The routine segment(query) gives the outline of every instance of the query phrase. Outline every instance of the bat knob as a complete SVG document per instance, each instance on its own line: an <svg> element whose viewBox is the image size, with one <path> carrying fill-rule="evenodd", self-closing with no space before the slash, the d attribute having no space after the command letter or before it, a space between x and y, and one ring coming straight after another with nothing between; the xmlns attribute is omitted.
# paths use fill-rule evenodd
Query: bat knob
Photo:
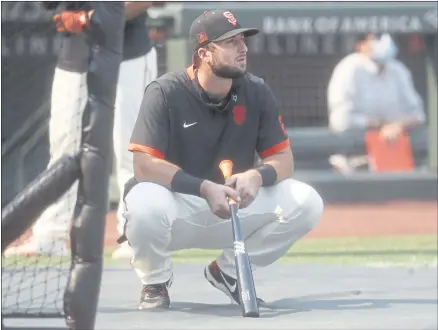
<svg viewBox="0 0 438 330"><path fill-rule="evenodd" d="M219 165L220 170L221 170L223 175L226 180L230 177L232 176L233 166L233 162L230 160L223 160Z"/></svg>

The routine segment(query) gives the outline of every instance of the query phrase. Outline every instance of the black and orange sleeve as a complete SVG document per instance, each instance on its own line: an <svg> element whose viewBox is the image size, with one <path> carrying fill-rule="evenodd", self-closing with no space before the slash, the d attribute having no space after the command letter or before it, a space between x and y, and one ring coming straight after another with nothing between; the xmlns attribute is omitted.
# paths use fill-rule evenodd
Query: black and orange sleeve
<svg viewBox="0 0 438 330"><path fill-rule="evenodd" d="M258 132L257 151L261 159L271 156L286 148L290 147L290 143L288 135L285 129L281 115L279 112L279 108L278 103L271 89L265 84L263 84L259 95L264 98L259 103L261 106L260 112L261 110Z"/></svg>
<svg viewBox="0 0 438 330"><path fill-rule="evenodd" d="M159 158L164 159L168 148L169 140L169 132L170 128L169 121L169 111L167 107L165 96L160 86L157 82L152 82L146 88L140 108L139 114L133 130L128 148L129 151L134 152L144 152Z"/></svg>

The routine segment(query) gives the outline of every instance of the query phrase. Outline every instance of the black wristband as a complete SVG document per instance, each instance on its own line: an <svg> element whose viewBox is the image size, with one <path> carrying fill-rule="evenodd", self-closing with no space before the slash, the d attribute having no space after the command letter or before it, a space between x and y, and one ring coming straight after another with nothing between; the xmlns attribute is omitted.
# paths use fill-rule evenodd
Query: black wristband
<svg viewBox="0 0 438 330"><path fill-rule="evenodd" d="M261 174L262 180L262 187L264 187L271 186L275 184L277 180L277 173L276 169L272 166L268 164L264 164L256 170Z"/></svg>
<svg viewBox="0 0 438 330"><path fill-rule="evenodd" d="M200 197L200 188L201 184L204 180L193 176L187 173L180 169L175 174L172 179L171 184L171 190L175 192L192 195Z"/></svg>

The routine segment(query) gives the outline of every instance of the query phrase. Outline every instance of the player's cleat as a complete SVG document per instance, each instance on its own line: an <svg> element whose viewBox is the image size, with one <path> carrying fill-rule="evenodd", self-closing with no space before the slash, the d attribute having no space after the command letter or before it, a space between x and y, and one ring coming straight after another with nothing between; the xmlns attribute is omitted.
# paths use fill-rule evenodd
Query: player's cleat
<svg viewBox="0 0 438 330"><path fill-rule="evenodd" d="M205 278L209 281L211 285L223 292L228 296L235 302L240 305L239 293L238 292L237 281L231 277L222 272L218 266L216 261L214 261L207 266L206 266L204 270L204 274Z"/></svg>
<svg viewBox="0 0 438 330"><path fill-rule="evenodd" d="M207 266L206 266L204 270L204 274L205 278L209 281L212 286L218 289L223 292L235 302L240 305L240 301L237 283L237 280L233 278L222 272L218 266L216 261L214 261ZM257 298L259 305L265 302L261 299Z"/></svg>
<svg viewBox="0 0 438 330"><path fill-rule="evenodd" d="M234 302L240 305L240 299L238 289L237 280L222 272L218 266L216 261L214 261L204 268L204 273L205 277L209 282L212 286L223 292ZM258 304L262 305L266 304L261 298L257 298Z"/></svg>
<svg viewBox="0 0 438 330"><path fill-rule="evenodd" d="M142 293L140 302L139 309L164 308L170 308L170 300L168 292L168 288L166 284L156 284L152 285L148 285L144 286Z"/></svg>
<svg viewBox="0 0 438 330"><path fill-rule="evenodd" d="M169 295L168 290L172 283L172 278L165 283L159 284L144 285L141 295L140 303L138 309L164 308L165 309L170 308L170 299Z"/></svg>

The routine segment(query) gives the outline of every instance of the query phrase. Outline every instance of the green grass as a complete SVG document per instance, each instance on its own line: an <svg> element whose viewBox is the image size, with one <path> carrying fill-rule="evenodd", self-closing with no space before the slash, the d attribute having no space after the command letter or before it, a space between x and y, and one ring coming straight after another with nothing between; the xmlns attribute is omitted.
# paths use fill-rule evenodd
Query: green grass
<svg viewBox="0 0 438 330"><path fill-rule="evenodd" d="M374 237L358 238L305 239L296 243L289 252L278 261L282 263L288 263L301 264L306 263L364 265L373 266L387 265L400 266L437 266L438 240L438 235L413 235L409 236ZM172 254L174 263L195 262L209 262L220 254L220 250L199 250L195 249L179 251ZM3 258L3 266L13 263L18 263L31 266L33 264L51 266L57 266L62 264L60 258L51 257L27 258ZM127 264L127 260L111 260L112 249L105 249L105 265ZM67 264L69 259L64 259L63 263Z"/></svg>
<svg viewBox="0 0 438 330"><path fill-rule="evenodd" d="M436 266L437 262L438 246L438 235L413 235L411 236L377 237L355 238L305 239L296 243L279 261L283 263L296 263L348 264L367 265L392 264L396 265L425 266ZM188 250L175 252L173 262L189 262L196 261L207 262L218 255L221 251Z"/></svg>

